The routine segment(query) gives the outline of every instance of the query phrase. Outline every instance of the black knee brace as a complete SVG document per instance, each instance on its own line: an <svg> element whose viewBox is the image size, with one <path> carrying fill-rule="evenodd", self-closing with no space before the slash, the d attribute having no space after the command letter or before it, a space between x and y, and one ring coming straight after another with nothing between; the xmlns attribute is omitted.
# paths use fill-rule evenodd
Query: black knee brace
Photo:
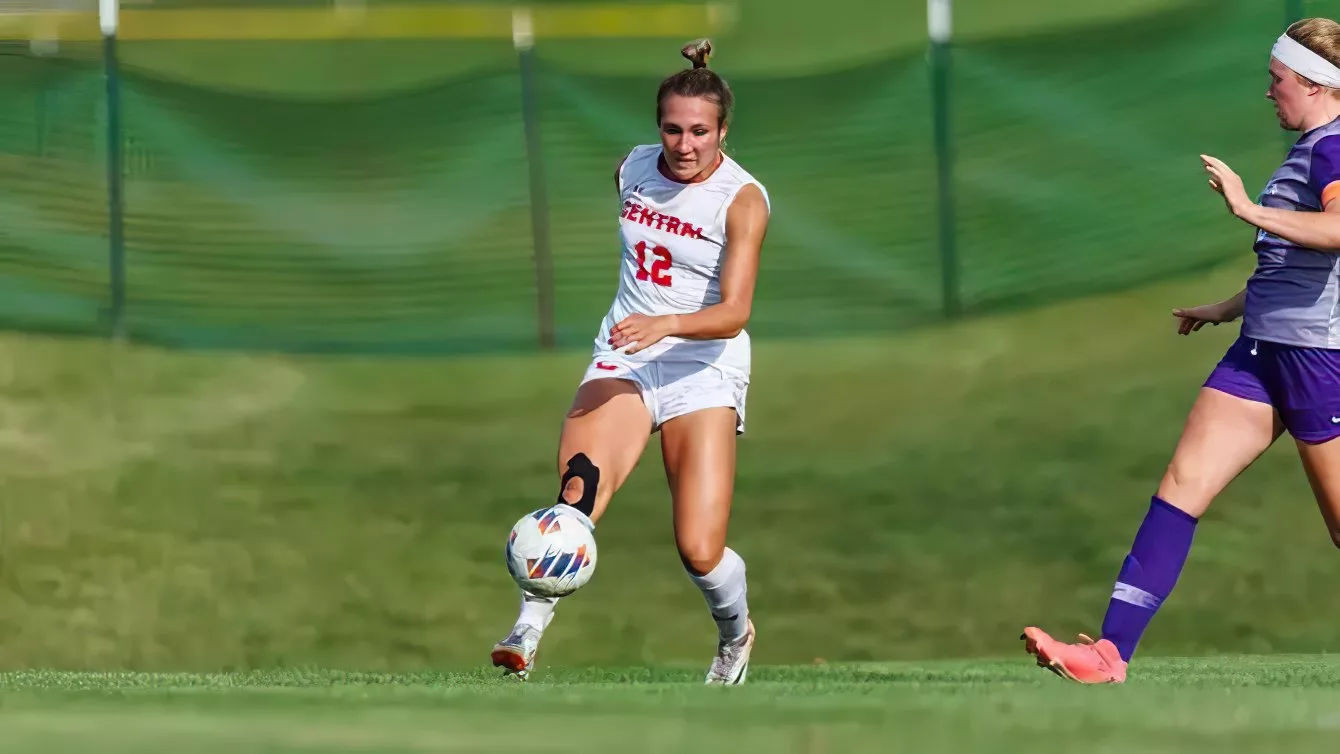
<svg viewBox="0 0 1340 754"><path fill-rule="evenodd" d="M562 478L560 485L560 491L557 502L571 505L589 517L593 514L600 474L599 470L584 453L577 453L568 462L568 468ZM583 488L580 500L575 503L569 503L563 496L563 490L573 477L580 478L583 482Z"/></svg>

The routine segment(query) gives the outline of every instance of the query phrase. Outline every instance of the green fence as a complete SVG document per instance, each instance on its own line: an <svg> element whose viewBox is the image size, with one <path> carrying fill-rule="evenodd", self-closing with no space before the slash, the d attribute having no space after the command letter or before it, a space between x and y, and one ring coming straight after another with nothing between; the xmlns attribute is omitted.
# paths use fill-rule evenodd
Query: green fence
<svg viewBox="0 0 1340 754"><path fill-rule="evenodd" d="M675 39L544 39L536 46L535 87L553 257L553 291L536 275L521 78L511 40L121 41L126 329L132 338L180 346L400 352L456 352L536 348L549 299L558 346L587 345L615 290L617 244L611 170L629 146L656 140L653 96L659 78L681 66ZM1286 145L1263 98L1268 49L1291 10L1288 2L1128 2L1128 14L1030 25L981 3L961 2L950 77L956 294L968 314L1127 286L1248 254L1249 231L1230 221L1203 183L1197 155L1205 151L1226 158L1252 186L1262 185ZM937 234L936 164L924 12L865 0L835 1L825 14L803 3L742 3L734 26L720 34L717 67L732 81L739 103L728 150L769 187L774 207L751 331L763 339L906 329L944 316L943 269ZM0 63L0 325L86 334L108 332L111 314L105 77L98 41L62 41L54 55L10 43ZM821 36L826 24L850 30L850 38ZM1300 12L1340 11L1318 1ZM779 22L780 4L800 15Z"/></svg>

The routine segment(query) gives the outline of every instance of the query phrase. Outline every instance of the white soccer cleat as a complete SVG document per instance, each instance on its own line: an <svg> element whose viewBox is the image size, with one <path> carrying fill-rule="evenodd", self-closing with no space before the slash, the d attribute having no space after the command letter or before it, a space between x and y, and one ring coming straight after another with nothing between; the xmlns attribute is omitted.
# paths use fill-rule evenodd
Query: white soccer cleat
<svg viewBox="0 0 1340 754"><path fill-rule="evenodd" d="M491 657L494 666L503 667L506 673L517 676L522 682L527 679L532 669L542 634L540 630L529 624L517 623L507 637L494 646Z"/></svg>
<svg viewBox="0 0 1340 754"><path fill-rule="evenodd" d="M705 685L739 685L745 682L751 653L755 639L755 630L752 620L748 620L746 634L736 641L719 643L718 650L705 679Z"/></svg>

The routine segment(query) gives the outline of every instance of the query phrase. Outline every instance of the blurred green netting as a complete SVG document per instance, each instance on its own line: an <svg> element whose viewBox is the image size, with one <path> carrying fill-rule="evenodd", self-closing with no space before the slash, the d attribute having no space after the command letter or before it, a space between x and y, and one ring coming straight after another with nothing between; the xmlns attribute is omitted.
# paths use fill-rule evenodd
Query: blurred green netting
<svg viewBox="0 0 1340 754"><path fill-rule="evenodd" d="M152 41L122 40L128 331L133 337L182 346L405 352L453 352L534 347L539 328L520 79L510 40ZM958 3L966 39L956 45L952 83L957 230L963 302L970 313L1126 286L1249 253L1250 231L1229 220L1200 177L1198 153L1222 156L1253 186L1261 186L1286 146L1263 99L1268 47L1285 22L1285 6L1274 2L1129 0L1093 13L1111 15L1048 23L1052 0L1029 0L1039 15L1032 29L982 1ZM770 189L774 209L751 331L764 338L897 329L936 319L941 311L930 96L924 41L924 3L837 0L824 4L743 2L735 28L718 36L718 67L732 82L739 102L728 148ZM107 330L108 274L105 88L98 41L61 41L44 49L14 38L0 49L0 268L0 325L96 334ZM555 273L555 319L559 345L585 346L614 293L617 253L611 169L630 146L655 140L653 95L660 76L679 67L676 39L539 39L537 79ZM852 30L794 52L807 27ZM32 10L34 3L0 4L0 29L6 12ZM1318 1L1307 13L1340 12ZM271 0L266 7L322 4Z"/></svg>

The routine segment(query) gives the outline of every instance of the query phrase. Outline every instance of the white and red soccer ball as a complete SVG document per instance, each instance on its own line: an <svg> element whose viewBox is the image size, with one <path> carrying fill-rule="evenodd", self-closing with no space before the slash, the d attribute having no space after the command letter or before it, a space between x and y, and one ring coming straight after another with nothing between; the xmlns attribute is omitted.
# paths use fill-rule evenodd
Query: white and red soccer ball
<svg viewBox="0 0 1340 754"><path fill-rule="evenodd" d="M506 548L506 561L509 572L520 588L533 595L544 597L561 597L570 595L589 581L595 569L597 554L593 533L583 519L564 510L571 506L558 504L525 515L512 527Z"/></svg>

